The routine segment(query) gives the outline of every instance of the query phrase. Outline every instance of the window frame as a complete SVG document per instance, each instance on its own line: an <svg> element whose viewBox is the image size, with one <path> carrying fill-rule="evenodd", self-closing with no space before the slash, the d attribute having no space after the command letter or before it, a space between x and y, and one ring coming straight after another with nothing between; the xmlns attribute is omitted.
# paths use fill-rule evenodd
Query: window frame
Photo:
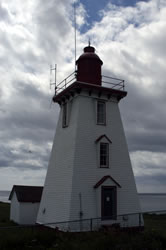
<svg viewBox="0 0 166 250"><path fill-rule="evenodd" d="M110 154L109 149L109 143L107 142L100 142L99 147L99 164L100 168L109 168L109 159L110 155L108 154ZM104 150L100 147L105 146L106 146L106 150L103 154L102 150ZM105 160L105 164L102 164L102 162L104 162Z"/></svg>
<svg viewBox="0 0 166 250"><path fill-rule="evenodd" d="M96 107L96 121L97 125L106 125L106 101L102 100L97 100ZM100 112L99 107L99 105L103 104L101 105L103 105L103 109L102 112ZM101 119L101 116L103 116L103 119Z"/></svg>

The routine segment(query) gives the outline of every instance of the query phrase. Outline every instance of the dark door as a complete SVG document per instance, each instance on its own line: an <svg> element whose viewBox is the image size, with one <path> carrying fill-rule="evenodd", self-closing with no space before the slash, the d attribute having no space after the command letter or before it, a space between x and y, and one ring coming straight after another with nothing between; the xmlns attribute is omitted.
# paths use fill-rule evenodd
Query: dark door
<svg viewBox="0 0 166 250"><path fill-rule="evenodd" d="M106 187L102 187L101 200L102 204L101 205L101 215L103 220L114 219L116 219L117 213L117 196L116 187L112 186L108 186L110 187L104 186Z"/></svg>

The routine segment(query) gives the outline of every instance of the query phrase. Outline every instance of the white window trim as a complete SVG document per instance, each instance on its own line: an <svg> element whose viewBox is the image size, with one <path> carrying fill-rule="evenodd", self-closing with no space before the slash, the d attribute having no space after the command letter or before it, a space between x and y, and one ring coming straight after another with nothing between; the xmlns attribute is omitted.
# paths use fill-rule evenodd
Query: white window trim
<svg viewBox="0 0 166 250"><path fill-rule="evenodd" d="M98 168L102 169L106 169L111 167L111 153L112 143L111 141L107 136L103 135L101 139L98 140L98 139L94 142L96 142L96 146L97 160L97 164ZM100 164L100 144L103 143L108 143L108 166L103 166L103 168Z"/></svg>

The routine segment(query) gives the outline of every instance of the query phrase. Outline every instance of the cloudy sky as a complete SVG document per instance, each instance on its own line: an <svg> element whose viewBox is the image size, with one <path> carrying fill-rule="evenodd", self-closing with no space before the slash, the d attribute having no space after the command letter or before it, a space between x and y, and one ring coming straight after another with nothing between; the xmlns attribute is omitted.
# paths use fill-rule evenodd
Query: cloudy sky
<svg viewBox="0 0 166 250"><path fill-rule="evenodd" d="M54 89L50 89L50 64L57 64L57 81L60 81L74 70L74 43L73 12L73 0L51 0L47 1L37 0L0 0L0 74L1 78L0 89L0 190L10 190L14 184L35 185L43 185L58 117L59 109L57 104L50 105ZM103 68L103 73L110 76L116 76L125 80L128 96L121 101L120 107L137 186L139 192L166 192L166 95L166 0L137 1L133 0L78 0L76 4L77 10L77 57L82 53L82 49L87 45L89 39L104 63ZM53 73L51 79L53 80Z"/></svg>

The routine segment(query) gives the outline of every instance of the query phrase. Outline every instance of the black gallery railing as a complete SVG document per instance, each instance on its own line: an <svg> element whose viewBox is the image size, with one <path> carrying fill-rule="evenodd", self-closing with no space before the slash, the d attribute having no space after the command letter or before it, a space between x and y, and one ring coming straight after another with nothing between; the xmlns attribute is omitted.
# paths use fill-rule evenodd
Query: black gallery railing
<svg viewBox="0 0 166 250"><path fill-rule="evenodd" d="M105 87L118 90L124 91L125 89L125 87L124 80L117 78L107 76L103 75L102 76L102 86ZM64 90L69 86L76 81L77 81L77 73L76 71L72 73L67 77L63 80L57 84L55 86L55 95L59 94L60 92Z"/></svg>

